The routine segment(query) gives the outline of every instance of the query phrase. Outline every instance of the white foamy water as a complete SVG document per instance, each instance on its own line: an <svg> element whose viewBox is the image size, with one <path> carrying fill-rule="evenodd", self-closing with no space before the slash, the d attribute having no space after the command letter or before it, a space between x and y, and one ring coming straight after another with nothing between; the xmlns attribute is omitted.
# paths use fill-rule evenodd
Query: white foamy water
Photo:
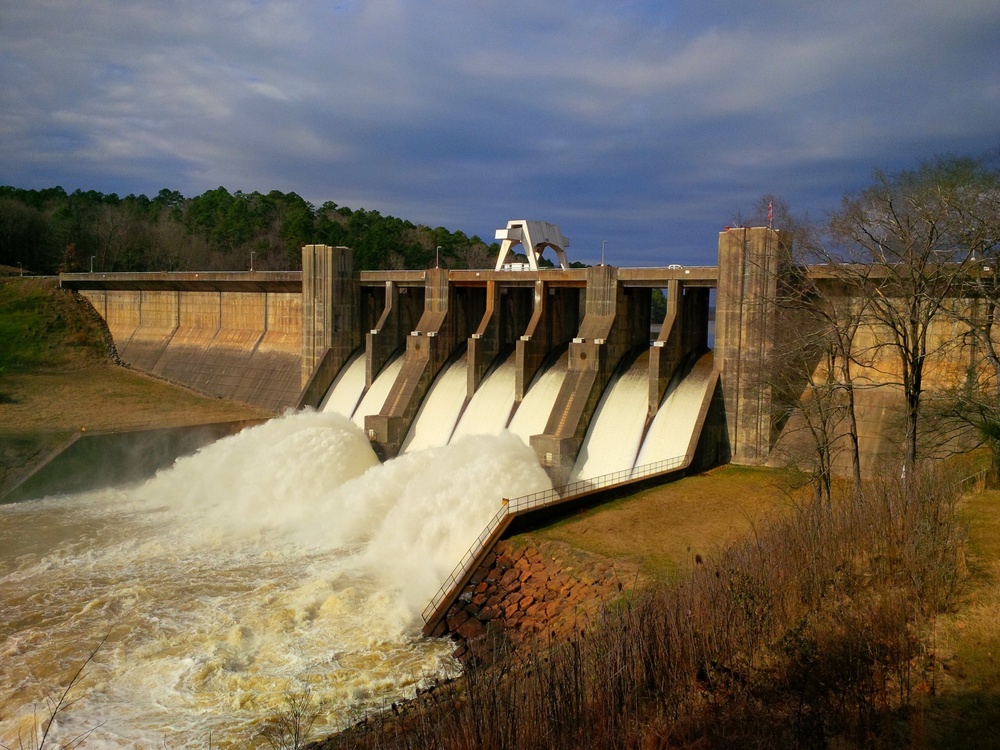
<svg viewBox="0 0 1000 750"><path fill-rule="evenodd" d="M677 377L673 379L655 416L636 460L636 467L685 455L689 450L701 407L706 397L714 366L714 354L710 352L700 357L689 372L681 379Z"/></svg>
<svg viewBox="0 0 1000 750"><path fill-rule="evenodd" d="M594 478L599 476L632 468L640 448L648 407L648 351L644 351L631 366L606 388L592 419L574 467L571 481Z"/></svg>
<svg viewBox="0 0 1000 750"><path fill-rule="evenodd" d="M356 409L364 391L366 378L366 362L364 350L350 360L338 375L322 401L318 410L322 412L334 412L350 418Z"/></svg>
<svg viewBox="0 0 1000 750"><path fill-rule="evenodd" d="M512 352L501 364L489 372L463 412L452 436L452 441L467 435L484 435L498 434L506 428L514 404L516 383L516 352Z"/></svg>
<svg viewBox="0 0 1000 750"><path fill-rule="evenodd" d="M525 444L529 444L530 436L543 433L549 416L566 375L568 363L568 352L566 352L556 362L537 377L531 385L510 421L509 430L521 438Z"/></svg>
<svg viewBox="0 0 1000 750"><path fill-rule="evenodd" d="M398 356L386 365L378 375L372 385L364 395L351 418L353 422L363 430L365 416L379 413L402 367L404 360L404 356Z"/></svg>
<svg viewBox="0 0 1000 750"><path fill-rule="evenodd" d="M463 354L460 358L444 368L437 376L419 408L401 449L401 453L406 453L447 445L458 421L467 393L467 354Z"/></svg>
<svg viewBox="0 0 1000 750"><path fill-rule="evenodd" d="M309 687L327 706L317 730L339 728L366 708L379 707L412 693L417 686L457 672L450 643L420 638L419 612L497 508L500 496L516 496L549 486L532 453L514 436L476 437L379 465L361 431L340 415L308 412L286 416L211 445L140 486L1 507L0 514L0 743L17 748L46 707L104 635L108 636L48 741L62 742L93 729L84 747L247 747L261 719L284 709L286 694Z"/></svg>

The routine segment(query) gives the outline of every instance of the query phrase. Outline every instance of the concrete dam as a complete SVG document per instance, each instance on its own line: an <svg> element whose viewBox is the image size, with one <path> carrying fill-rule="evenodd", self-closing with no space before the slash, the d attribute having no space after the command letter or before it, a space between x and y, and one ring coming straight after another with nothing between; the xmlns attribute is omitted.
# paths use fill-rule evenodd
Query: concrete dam
<svg viewBox="0 0 1000 750"><path fill-rule="evenodd" d="M466 433L510 429L532 447L555 486L676 456L686 457L684 465L707 466L730 459L753 458L761 394L742 392L739 373L748 352L754 354L745 338L762 292L754 289L752 255L774 252L779 234L768 229L729 230L720 235L719 267L569 268L560 246L541 233L559 229L540 222L511 222L495 269L357 271L350 250L319 245L303 247L303 272L153 273L153 274L63 274L62 286L80 291L107 321L123 362L213 395L280 410L297 406L336 411L350 417L366 434L381 459L450 442ZM667 316L651 342L651 289L664 289ZM536 264L545 247L559 247L561 267L546 269ZM528 252L529 264L507 263L505 255L518 240ZM711 294L717 290L714 351L708 348Z"/></svg>
<svg viewBox="0 0 1000 750"><path fill-rule="evenodd" d="M310 247L301 273L65 275L61 283L86 295L105 318L125 362L203 391L279 409L309 405L202 447L141 482L49 494L42 499L0 505L0 562L8 640L23 645L6 653L0 696L12 710L0 720L0 742L10 744L64 677L60 664L83 663L89 650L115 628L101 655L102 683L70 707L60 725L62 743L95 727L90 740L102 744L182 745L193 737L238 738L280 707L283 694L308 684L331 709L317 726L334 731L343 717L412 695L413 689L459 673L451 642L435 637L450 631L465 588L515 516L618 483L725 459L737 404L760 401L727 393L725 377L745 364L721 345L739 327L727 322L720 269L538 269L501 263L495 269L358 272L346 248ZM668 321L650 342L650 295L653 288L667 289ZM712 288L718 288L714 352L708 348ZM752 274L738 267L728 274L740 291L752 287ZM746 304L731 314L751 321L755 308Z"/></svg>

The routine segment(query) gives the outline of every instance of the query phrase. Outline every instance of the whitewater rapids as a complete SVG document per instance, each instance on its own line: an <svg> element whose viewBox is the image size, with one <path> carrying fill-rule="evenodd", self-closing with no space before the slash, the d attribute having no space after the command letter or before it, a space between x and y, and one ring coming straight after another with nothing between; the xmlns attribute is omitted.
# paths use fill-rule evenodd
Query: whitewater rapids
<svg viewBox="0 0 1000 750"><path fill-rule="evenodd" d="M49 739L61 743L89 731L84 747L248 747L262 720L284 709L287 695L309 689L325 706L316 730L332 731L414 692L417 687L458 673L450 642L420 638L420 612L497 509L501 499L550 487L532 451L516 435L473 436L379 464L360 428L336 413L292 413L208 446L141 485L3 506L0 514L0 743L17 748L47 712L47 707L103 637L107 636Z"/></svg>

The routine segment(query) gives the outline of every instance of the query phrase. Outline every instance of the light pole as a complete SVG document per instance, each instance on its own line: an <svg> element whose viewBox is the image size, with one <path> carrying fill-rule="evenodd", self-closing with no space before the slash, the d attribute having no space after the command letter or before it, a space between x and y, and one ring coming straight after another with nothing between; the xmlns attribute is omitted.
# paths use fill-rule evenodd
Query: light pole
<svg viewBox="0 0 1000 750"><path fill-rule="evenodd" d="M435 268L439 268L439 256L441 248L441 246L437 246L436 249L436 257Z"/></svg>
<svg viewBox="0 0 1000 750"><path fill-rule="evenodd" d="M250 256L250 272L252 273L254 269L254 251L251 251Z"/></svg>
<svg viewBox="0 0 1000 750"><path fill-rule="evenodd" d="M20 273L19 272L20 277L23 277L23 267L22 262L18 262Z"/></svg>
<svg viewBox="0 0 1000 750"><path fill-rule="evenodd" d="M602 258L601 265L604 266L605 264L605 258L606 240L602 240Z"/></svg>
<svg viewBox="0 0 1000 750"><path fill-rule="evenodd" d="M95 256L90 256L90 274L94 274L94 267L93 269Z"/></svg>

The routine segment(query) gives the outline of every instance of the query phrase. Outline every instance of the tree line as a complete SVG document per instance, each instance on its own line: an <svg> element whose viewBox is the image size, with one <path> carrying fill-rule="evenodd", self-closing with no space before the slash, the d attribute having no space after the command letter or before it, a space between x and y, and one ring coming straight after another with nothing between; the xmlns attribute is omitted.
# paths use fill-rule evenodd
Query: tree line
<svg viewBox="0 0 1000 750"><path fill-rule="evenodd" d="M61 187L32 190L0 185L0 263L42 274L89 271L112 272L247 270L252 260L256 270L301 270L301 246L308 244L345 245L354 248L356 261L363 270L430 267L439 259L443 266L461 268L491 266L499 246L440 227L432 228L362 208L353 210L329 201L318 208L293 192L245 193L220 187L189 199L176 190L163 189L154 197L77 190L69 194Z"/></svg>
<svg viewBox="0 0 1000 750"><path fill-rule="evenodd" d="M861 486L863 399L876 389L893 389L900 408L891 410L899 436L898 462L889 469L911 477L925 459L967 449L972 443L990 446L994 469L1000 468L1000 189L1000 154L978 157L935 157L914 169L891 173L877 171L870 186L844 196L840 206L820 222L792 215L784 201L766 195L744 221L762 223L765 212L774 215L775 226L785 230L776 281L777 297L767 319L772 344L758 372L760 387L770 391L777 405L777 421L806 435L807 455L798 459L810 469L819 493L829 497L835 464L848 465L856 488Z"/></svg>

